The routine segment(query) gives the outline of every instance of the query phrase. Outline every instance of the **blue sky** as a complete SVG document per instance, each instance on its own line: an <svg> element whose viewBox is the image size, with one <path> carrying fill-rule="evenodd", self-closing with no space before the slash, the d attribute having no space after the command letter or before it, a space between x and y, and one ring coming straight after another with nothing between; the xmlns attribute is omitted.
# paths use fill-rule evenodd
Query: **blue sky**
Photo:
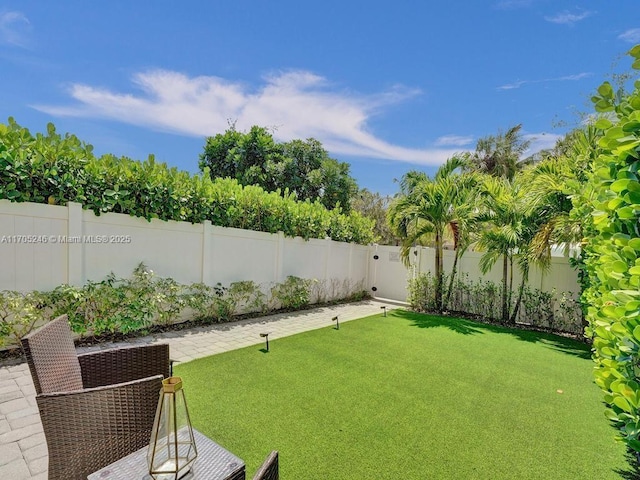
<svg viewBox="0 0 640 480"><path fill-rule="evenodd" d="M473 148L478 139L520 123L535 149L552 145L558 137L580 122L578 112L590 112L589 95L613 73L630 70L624 53L640 39L640 19L637 0L570 2L559 0L514 0L433 2L325 0L321 2L245 0L219 1L112 0L108 2L11 0L0 3L0 123L11 116L34 132L44 131L49 120L62 132L71 132L94 146L97 154L110 153L143 160L150 153L170 165L196 173L206 136L223 132L232 120L242 131L255 124L272 128L278 140L314 137L322 141L333 157L348 162L359 186L388 195L397 192L396 179L416 168L431 173L453 153Z"/></svg>

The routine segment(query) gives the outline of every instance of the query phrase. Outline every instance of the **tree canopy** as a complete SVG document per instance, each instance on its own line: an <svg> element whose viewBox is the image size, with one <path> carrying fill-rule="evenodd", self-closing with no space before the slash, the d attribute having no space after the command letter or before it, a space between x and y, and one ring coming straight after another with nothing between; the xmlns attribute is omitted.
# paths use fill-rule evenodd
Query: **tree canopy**
<svg viewBox="0 0 640 480"><path fill-rule="evenodd" d="M477 143L475 152L471 154L469 166L471 169L497 177L502 177L512 181L518 169L519 171L528 160L521 160L521 156L530 147L530 141L524 139L521 131L522 125L520 124L510 128L504 133L500 132L496 135L492 135L479 139Z"/></svg>
<svg viewBox="0 0 640 480"><path fill-rule="evenodd" d="M391 229L387 221L387 211L393 197L388 196L383 196L376 192L372 192L363 187L352 199L352 209L366 217L375 221L374 234L379 244L384 245L395 245L397 238Z"/></svg>
<svg viewBox="0 0 640 480"><path fill-rule="evenodd" d="M276 191L292 193L300 200L318 201L330 210L340 206L347 213L351 208L351 198L357 191L357 184L350 174L350 164L332 159L318 140L312 138L281 143L275 141L272 134L264 127L254 126L247 132L239 132L233 124L224 132L207 138L199 164L202 171L208 168L212 179L228 177L235 179L242 185L258 185L269 191Z"/></svg>

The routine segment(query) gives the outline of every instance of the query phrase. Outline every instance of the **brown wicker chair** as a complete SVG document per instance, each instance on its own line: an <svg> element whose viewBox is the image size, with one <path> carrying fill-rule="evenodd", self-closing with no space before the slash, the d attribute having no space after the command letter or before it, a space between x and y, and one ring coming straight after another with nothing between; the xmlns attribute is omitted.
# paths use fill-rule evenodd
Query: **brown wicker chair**
<svg viewBox="0 0 640 480"><path fill-rule="evenodd" d="M91 473L147 445L150 437L162 379L169 375L169 346L165 344L114 349L77 355L66 315L62 315L25 337L22 343L37 393L36 397L49 452L49 479L84 480Z"/></svg>
<svg viewBox="0 0 640 480"><path fill-rule="evenodd" d="M278 451L272 451L253 477L253 480L279 480L279 456Z"/></svg>

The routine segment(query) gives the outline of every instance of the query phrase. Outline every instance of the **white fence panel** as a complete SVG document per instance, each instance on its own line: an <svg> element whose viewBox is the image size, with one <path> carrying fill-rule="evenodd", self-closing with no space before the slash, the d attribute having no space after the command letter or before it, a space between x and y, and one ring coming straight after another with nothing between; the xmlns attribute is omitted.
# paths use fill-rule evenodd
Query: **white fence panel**
<svg viewBox="0 0 640 480"><path fill-rule="evenodd" d="M65 207L34 204L12 204L7 201L0 201L0 289L26 291L36 284L42 289L51 289L67 281L68 258L66 245L57 243L58 237L64 237L68 230L67 211Z"/></svg>
<svg viewBox="0 0 640 480"><path fill-rule="evenodd" d="M324 279L326 271L327 249L327 240L313 239L306 241L299 237L294 238L285 238L284 243L282 275L279 281L283 280L288 276L293 276L310 279Z"/></svg>
<svg viewBox="0 0 640 480"><path fill-rule="evenodd" d="M118 277L128 277L139 263L143 262L160 277L171 277L181 283L203 282L209 285L220 283L226 286L235 281L251 280L263 286L265 292L274 282L282 282L289 276L321 280L329 291L325 293L335 297L337 286L350 287L357 285L367 287L368 261L368 247L319 239L285 238L282 233L274 234L213 226L208 220L201 224L144 219L109 212L98 217L75 202L65 207L26 203L14 203L0 199L0 290L49 290L65 283L80 286L89 280L99 281L112 272Z"/></svg>
<svg viewBox="0 0 640 480"><path fill-rule="evenodd" d="M181 283L197 282L201 279L202 226L183 222L151 220L119 214L109 213L96 217L91 211L83 210L83 241L80 245L84 256L81 284L88 280L99 281L111 272L120 277L128 277L136 265L143 262L159 276L172 278ZM94 242L99 239L107 241L102 243Z"/></svg>
<svg viewBox="0 0 640 480"><path fill-rule="evenodd" d="M212 285L219 282L226 286L237 281L252 280L259 284L265 284L275 281L278 276L279 235L259 232L213 226L210 235L209 257L210 261L204 260L204 268L208 270L204 283Z"/></svg>

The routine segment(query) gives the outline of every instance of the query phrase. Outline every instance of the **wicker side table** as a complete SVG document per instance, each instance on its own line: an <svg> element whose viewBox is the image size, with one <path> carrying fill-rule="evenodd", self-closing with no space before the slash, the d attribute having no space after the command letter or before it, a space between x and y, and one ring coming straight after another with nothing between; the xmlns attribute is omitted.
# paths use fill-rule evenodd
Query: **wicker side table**
<svg viewBox="0 0 640 480"><path fill-rule="evenodd" d="M194 434L198 456L189 473L182 478L182 480L245 480L245 465L243 461L213 441L194 429ZM88 480L151 480L147 468L147 446L115 462L88 476Z"/></svg>

